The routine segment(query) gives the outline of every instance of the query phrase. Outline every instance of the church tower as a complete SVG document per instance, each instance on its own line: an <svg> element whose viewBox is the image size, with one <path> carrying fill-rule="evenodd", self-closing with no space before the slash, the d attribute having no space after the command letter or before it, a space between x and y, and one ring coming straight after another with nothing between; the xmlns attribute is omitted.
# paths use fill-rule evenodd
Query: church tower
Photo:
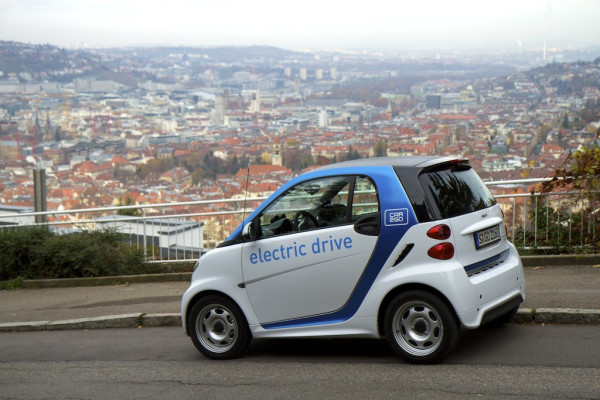
<svg viewBox="0 0 600 400"><path fill-rule="evenodd" d="M273 148L272 161L272 165L278 166L282 166L281 139L280 137L276 136L274 140Z"/></svg>
<svg viewBox="0 0 600 400"><path fill-rule="evenodd" d="M43 140L44 142L53 141L55 137L54 133L51 126L49 115L49 111L47 111L46 120L46 122L43 133Z"/></svg>
<svg viewBox="0 0 600 400"><path fill-rule="evenodd" d="M36 142L41 142L43 139L43 132L39 119L37 107L36 105L35 121L34 122L33 133L33 137Z"/></svg>

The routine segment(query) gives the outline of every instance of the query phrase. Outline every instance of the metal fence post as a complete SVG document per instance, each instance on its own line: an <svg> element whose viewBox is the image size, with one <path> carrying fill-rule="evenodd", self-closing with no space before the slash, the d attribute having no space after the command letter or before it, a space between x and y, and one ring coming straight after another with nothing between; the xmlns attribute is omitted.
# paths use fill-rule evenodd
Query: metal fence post
<svg viewBox="0 0 600 400"><path fill-rule="evenodd" d="M143 243L144 261L147 262L148 262L147 251L147 243L146 220L146 213L145 208L142 208L142 214L144 231L143 238Z"/></svg>
<svg viewBox="0 0 600 400"><path fill-rule="evenodd" d="M561 226L560 218L561 198L559 194L558 199L557 218L557 247L560 251L560 224Z"/></svg>
<svg viewBox="0 0 600 400"><path fill-rule="evenodd" d="M527 207L528 203L527 198L524 198L523 217L523 247L526 247L526 219Z"/></svg>
<svg viewBox="0 0 600 400"><path fill-rule="evenodd" d="M535 218L534 223L534 247L537 247L537 230L538 226L537 222L538 218L538 197L536 196L534 197L535 201L535 205L534 218Z"/></svg>
<svg viewBox="0 0 600 400"><path fill-rule="evenodd" d="M46 178L45 169L36 168L33 170L34 186L34 208L35 212L43 212L47 211L46 194ZM41 215L35 215L35 223L47 223L47 218L45 214Z"/></svg>
<svg viewBox="0 0 600 400"><path fill-rule="evenodd" d="M512 225L511 229L512 233L512 242L515 243L515 233L516 213L516 201L515 197L511 197L512 207L513 205L512 214Z"/></svg>
<svg viewBox="0 0 600 400"><path fill-rule="evenodd" d="M549 200L549 196L546 196L546 242L548 242L549 238Z"/></svg>

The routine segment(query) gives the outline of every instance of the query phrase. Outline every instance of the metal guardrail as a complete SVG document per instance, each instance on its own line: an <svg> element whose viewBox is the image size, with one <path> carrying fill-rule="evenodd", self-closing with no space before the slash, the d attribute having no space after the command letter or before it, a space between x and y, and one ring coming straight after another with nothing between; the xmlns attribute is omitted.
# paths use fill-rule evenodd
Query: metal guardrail
<svg viewBox="0 0 600 400"><path fill-rule="evenodd" d="M506 194L495 194L496 199L503 209L509 238L519 249L531 251L547 251L552 252L563 251L579 253L599 252L600 239L597 235L597 226L600 209L590 211L588 200L581 199L580 192L561 192L541 193L537 192ZM486 182L492 191L494 186L505 186L515 185L519 187L550 181L551 178Z"/></svg>
<svg viewBox="0 0 600 400"><path fill-rule="evenodd" d="M244 199L222 199L172 203L150 204L55 211L21 213L0 215L0 227L46 225L58 232L111 228L123 234L131 245L142 248L147 262L163 262L196 259L204 252L215 247L229 235L255 207L267 197L255 197ZM569 249L579 252L599 250L591 247L590 243L596 243L599 239L595 237L597 215L580 215L579 209L585 209L585 204L570 208L565 212L562 207L574 193L529 194L529 186L549 180L543 179L526 179L486 182L503 210L509 238L519 247L526 250L550 250ZM195 206L213 206L219 204L221 211L188 213L164 214L174 208L187 208ZM514 188L515 194L500 194L500 187L504 192ZM34 219L41 216L47 220L43 223L35 223ZM122 215L128 211L139 212L138 216ZM521 187L520 193L515 192Z"/></svg>
<svg viewBox="0 0 600 400"><path fill-rule="evenodd" d="M146 262L164 262L196 259L204 252L213 248L227 237L252 209L243 209L239 205L261 203L267 197L255 197L244 199L226 199L120 206L38 212L26 212L0 215L0 228L46 225L58 233L103 229L113 229L123 234L130 244L143 249ZM215 204L231 205L230 210L210 212L163 214L168 209L195 206L211 206ZM35 223L35 218L43 216L46 222ZM139 216L124 215L129 211L139 212Z"/></svg>

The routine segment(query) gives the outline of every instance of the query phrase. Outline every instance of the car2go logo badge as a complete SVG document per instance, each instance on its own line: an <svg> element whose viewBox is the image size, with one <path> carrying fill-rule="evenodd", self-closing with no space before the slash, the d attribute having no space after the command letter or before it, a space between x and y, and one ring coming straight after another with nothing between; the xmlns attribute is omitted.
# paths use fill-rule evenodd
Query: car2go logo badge
<svg viewBox="0 0 600 400"><path fill-rule="evenodd" d="M402 208L398 209L385 210L385 225L388 226L403 225L407 225L409 221L409 214L407 208Z"/></svg>

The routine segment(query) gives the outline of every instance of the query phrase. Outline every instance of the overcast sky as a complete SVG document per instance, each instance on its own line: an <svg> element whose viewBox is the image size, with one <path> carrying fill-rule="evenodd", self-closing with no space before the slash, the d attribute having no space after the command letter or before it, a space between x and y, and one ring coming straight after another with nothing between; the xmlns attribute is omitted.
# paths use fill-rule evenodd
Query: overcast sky
<svg viewBox="0 0 600 400"><path fill-rule="evenodd" d="M142 45L183 45L204 46L227 45L270 45L291 49L321 49L332 48L390 50L401 50L409 48L450 49L541 49L545 39L549 48L600 44L600 1L596 0L368 0L210 0L0 0L0 39L74 47L88 46L93 47Z"/></svg>

